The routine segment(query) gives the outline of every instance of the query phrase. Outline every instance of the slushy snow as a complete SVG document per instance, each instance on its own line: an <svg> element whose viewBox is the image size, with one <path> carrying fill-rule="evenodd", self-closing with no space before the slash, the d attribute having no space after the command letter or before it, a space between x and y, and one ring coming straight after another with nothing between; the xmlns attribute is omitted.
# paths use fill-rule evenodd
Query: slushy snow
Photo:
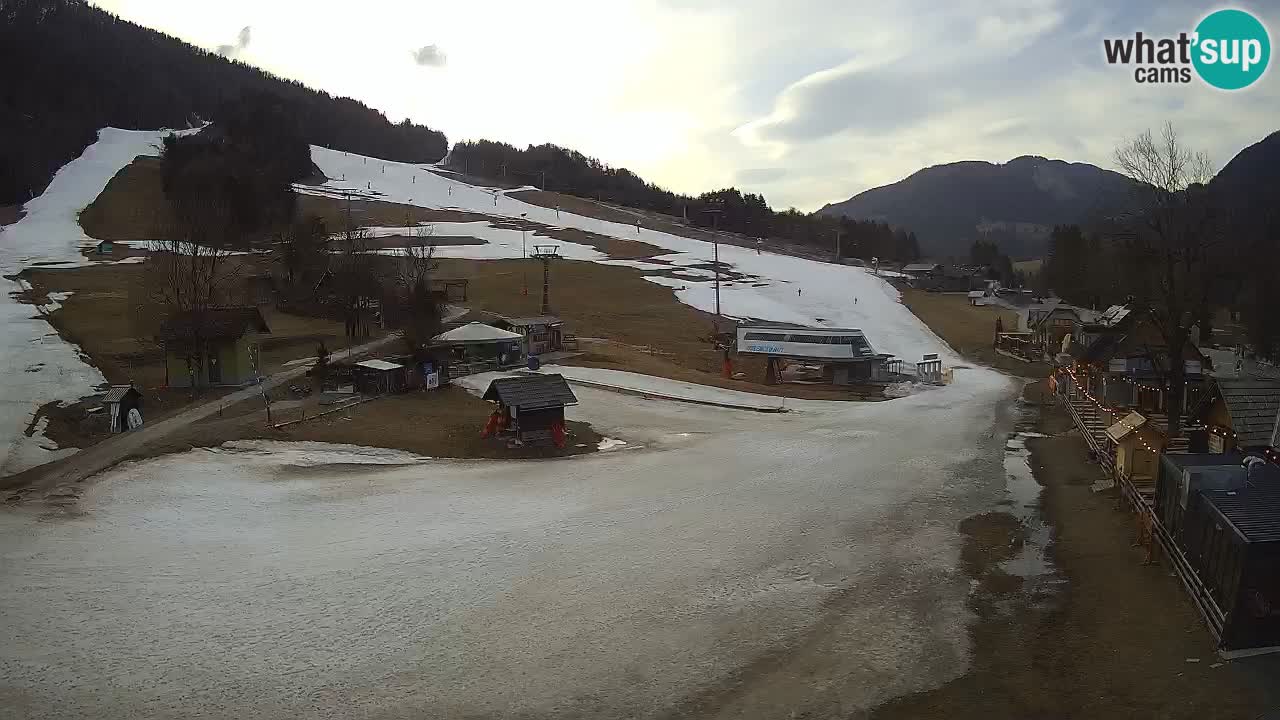
<svg viewBox="0 0 1280 720"><path fill-rule="evenodd" d="M728 316L863 329L875 350L890 353L912 363L926 353L937 353L949 364L960 358L901 304L898 291L863 268L826 263L729 245L720 245L720 261L760 281L721 283L721 310ZM498 190L470 185L439 174L434 166L384 161L313 146L312 159L330 180L320 187L296 185L297 192L337 197L349 191L353 196L436 209L454 209L518 220L523 219L553 227L572 228L624 240L639 240L671 251L659 259L681 267L713 262L713 244L623 223L606 221L526 203L510 195L519 190ZM487 259L520 257L519 231L502 230L483 223L435 223L437 235L469 235L483 239L497 238L498 244L438 247L441 257ZM677 299L704 311L715 312L714 289L710 278L649 277L651 281L676 288ZM586 253L573 243L559 243L566 257L670 272L670 266L640 261L608 260L598 252Z"/></svg>
<svg viewBox="0 0 1280 720"><path fill-rule="evenodd" d="M35 307L20 302L12 295L27 288L21 281L5 280L7 291L0 295L0 324L6 335L0 350L0 475L10 474L57 458L56 446L40 433L41 426L34 427L30 437L25 433L37 409L50 401L73 401L92 392L105 380L99 371L82 360L76 348L60 338ZM81 230L77 214L97 197L110 179L138 155L155 155L166 131L128 131L105 127L82 155L57 171L46 191L23 206L24 215L18 222L0 229L0 275L11 276L38 263L69 267L88 264L80 249L96 243Z"/></svg>

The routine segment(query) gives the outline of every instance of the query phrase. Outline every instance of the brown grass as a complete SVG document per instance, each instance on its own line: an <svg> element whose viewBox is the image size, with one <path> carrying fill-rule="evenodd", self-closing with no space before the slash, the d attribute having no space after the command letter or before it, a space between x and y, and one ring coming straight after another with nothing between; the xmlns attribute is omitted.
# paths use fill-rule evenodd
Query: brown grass
<svg viewBox="0 0 1280 720"><path fill-rule="evenodd" d="M457 386L449 386L435 391L408 393L384 397L315 419L277 429L269 427L261 403L255 400L229 408L222 417L216 415L178 431L162 441L146 448L145 457L183 451L196 447L211 447L231 440L262 439L339 443L396 449L432 457L463 458L530 458L555 457L595 452L601 438L587 423L567 422L568 441L564 450L546 446L510 448L501 440L481 437L481 432L494 406ZM273 411L273 422L279 422L300 417L300 408ZM317 405L314 398L308 404L308 416L328 408Z"/></svg>
<svg viewBox="0 0 1280 720"><path fill-rule="evenodd" d="M970 575L980 582L968 598L975 620L970 624L971 658L967 673L933 690L893 699L870 714L879 720L932 718L962 720L1002 716L1030 718L1065 717L1105 720L1135 718L1258 718L1266 706L1266 691L1274 687L1276 657L1221 661L1193 606L1169 570L1159 564L1143 564L1143 551L1135 545L1134 515L1110 493L1094 493L1090 487L1099 477L1098 467L1087 460L1087 447L1078 432L1064 432L1072 423L1060 405L1045 406L1036 429L1052 436L1028 440L1035 479L1043 486L1042 514L1053 527L1052 561L1065 582L1048 597L1013 592L1021 583L1005 574L1000 565L1020 543L1024 530L1008 515L987 512L960 524L965 541L960 557Z"/></svg>
<svg viewBox="0 0 1280 720"><path fill-rule="evenodd" d="M903 289L902 294L903 303L956 351L975 361L1026 377L1044 377L1049 371L1044 363L1023 363L996 352L993 348L996 318L1000 317L1007 332L1017 328L1017 314L1009 309L993 306L971 306L964 294L932 293L915 289Z"/></svg>
<svg viewBox="0 0 1280 720"><path fill-rule="evenodd" d="M50 291L72 292L71 296L45 317L63 337L79 347L112 385L132 382L145 393L148 420L154 420L191 404L189 390L167 388L162 350L141 329L155 324L135 317L130 310L130 295L144 279L144 268L140 264L102 265L71 269L35 269L22 273L33 287L27 299L43 305ZM334 320L290 315L264 306L263 313L273 334L262 344L260 359L266 372L276 370L289 360L313 356L317 344L322 341L332 350L339 350L347 345L342 323ZM42 409L50 418L49 436L60 444L84 446L102 437L94 423L84 415L88 405L78 403L67 407ZM230 391L224 388L203 389L197 401L203 402Z"/></svg>
<svg viewBox="0 0 1280 720"><path fill-rule="evenodd" d="M712 330L712 316L678 302L672 290L643 280L641 274L633 269L581 261L563 260L554 262L551 273L551 301L554 312L566 320L569 331L584 337L604 337L631 345L656 347L663 351L670 362L681 367L711 373L719 372L719 364L709 340ZM541 263L533 260L482 261L447 259L440 261L440 277L469 278L468 304L475 309L487 310L511 316L538 315L540 310L542 275Z"/></svg>
<svg viewBox="0 0 1280 720"><path fill-rule="evenodd" d="M350 204L352 221L357 225L366 226L402 227L434 222L469 222L489 219L486 215L457 210L435 210L384 201L353 200ZM337 198L300 194L297 198L297 217L319 216L331 230L346 227L348 202Z"/></svg>
<svg viewBox="0 0 1280 720"><path fill-rule="evenodd" d="M1044 262L1042 259L1034 259L1015 262L1013 264L1014 269L1019 272L1028 273L1035 273L1040 271Z"/></svg>

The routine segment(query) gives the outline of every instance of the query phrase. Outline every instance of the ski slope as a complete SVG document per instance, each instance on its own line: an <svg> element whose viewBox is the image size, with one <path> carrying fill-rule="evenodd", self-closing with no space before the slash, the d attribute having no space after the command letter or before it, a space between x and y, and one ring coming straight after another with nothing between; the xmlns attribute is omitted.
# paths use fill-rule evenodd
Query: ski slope
<svg viewBox="0 0 1280 720"><path fill-rule="evenodd" d="M890 285L861 268L820 262L729 245L720 246L720 260L755 280L721 283L721 303L723 314L805 324L861 328L878 351L891 353L907 361L916 362L924 353L936 353L949 364L960 359L901 303L899 293ZM650 229L582 216L567 211L533 205L510 196L516 190L498 190L470 185L436 172L434 166L391 162L313 146L312 159L330 180L321 186L296 185L297 192L331 197L349 191L353 196L438 209L454 209L513 219L523 219L553 227L573 228L619 239L642 241L671 251L660 259L681 267L713 262L713 244ZM436 223L435 232L440 235L468 234L491 242L487 245L438 247L441 257L488 259L521 257L519 230L505 230L482 223ZM648 277L650 281L672 287L680 301L707 312L715 309L713 280L692 267L684 278ZM564 257L670 272L669 265L625 260L609 260L591 247L546 239L561 246Z"/></svg>
<svg viewBox="0 0 1280 720"><path fill-rule="evenodd" d="M95 243L78 224L78 213L95 199L112 177L138 155L155 155L165 131L128 131L105 127L81 156L59 169L44 193L23 205L24 215L18 222L0 229L0 275L5 276L6 292L0 294L0 324L5 336L0 348L0 475L9 474L52 460L70 451L58 448L40 434L44 424L36 424L28 436L28 426L38 408L51 401L73 401L93 392L105 380L98 370L84 362L74 346L61 339L40 313L51 312L54 306L39 308L20 302L12 295L29 287L21 281L6 279L34 265L68 267L88 264L80 250Z"/></svg>

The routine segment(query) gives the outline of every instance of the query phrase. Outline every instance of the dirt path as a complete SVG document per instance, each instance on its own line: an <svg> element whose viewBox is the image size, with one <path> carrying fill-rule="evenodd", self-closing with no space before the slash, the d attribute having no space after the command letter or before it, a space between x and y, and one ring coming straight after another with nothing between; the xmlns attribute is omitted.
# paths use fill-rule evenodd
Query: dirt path
<svg viewBox="0 0 1280 720"><path fill-rule="evenodd" d="M147 445L160 441L175 432L218 412L220 408L251 399L304 375L310 366L303 364L271 374L258 385L253 385L177 413L136 431L115 435L64 459L36 467L0 480L0 488L22 488L15 493L21 499L43 496L50 500L74 500L81 491L80 484L83 480L118 463L141 454ZM391 335L350 349L347 354L357 355L372 351L399 339L399 335Z"/></svg>
<svg viewBox="0 0 1280 720"><path fill-rule="evenodd" d="M1087 447L1058 405L1044 407L1036 429L1049 437L1028 440L1034 477L1042 487L1041 513L1053 530L1049 558L1065 581L1052 593L1037 595L1005 581L1002 570L1012 548L1022 542L1018 524L969 523L965 558L978 586L969 603L978 620L971 628L973 656L971 671L936 690L901 698L878 709L875 718L985 718L989 717L1124 718L1257 718L1267 704L1261 688L1275 681L1278 664L1271 657L1225 663L1216 656L1210 636L1174 578L1161 565L1144 565L1141 551L1133 546L1132 518L1113 495L1092 493L1090 486L1098 477L1098 467L1087 462Z"/></svg>

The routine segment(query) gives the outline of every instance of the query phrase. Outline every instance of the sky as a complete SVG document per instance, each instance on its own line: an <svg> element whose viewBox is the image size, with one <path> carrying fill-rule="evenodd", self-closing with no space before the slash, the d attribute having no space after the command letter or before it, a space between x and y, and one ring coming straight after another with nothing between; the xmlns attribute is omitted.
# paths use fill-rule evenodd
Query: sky
<svg viewBox="0 0 1280 720"><path fill-rule="evenodd" d="M1105 64L1102 39L1190 32L1204 15L1225 5L1189 0L982 0L866 2L859 0L488 0L380 0L344 5L294 0L100 0L97 4L122 17L332 93L355 97L397 121L406 117L445 132L451 141L485 138L523 145L550 142L578 150L679 192L695 193L731 185L764 195L772 206L810 211L937 164L972 159L1003 162L1024 154L1113 166L1112 151L1123 140L1171 121L1189 146L1206 151L1220 168L1244 147L1280 128L1280 72L1273 68L1248 89L1225 93L1201 83L1149 85L1135 83L1132 69ZM1280 0L1253 0L1229 5L1252 12L1267 26L1273 41L1280 35Z"/></svg>

